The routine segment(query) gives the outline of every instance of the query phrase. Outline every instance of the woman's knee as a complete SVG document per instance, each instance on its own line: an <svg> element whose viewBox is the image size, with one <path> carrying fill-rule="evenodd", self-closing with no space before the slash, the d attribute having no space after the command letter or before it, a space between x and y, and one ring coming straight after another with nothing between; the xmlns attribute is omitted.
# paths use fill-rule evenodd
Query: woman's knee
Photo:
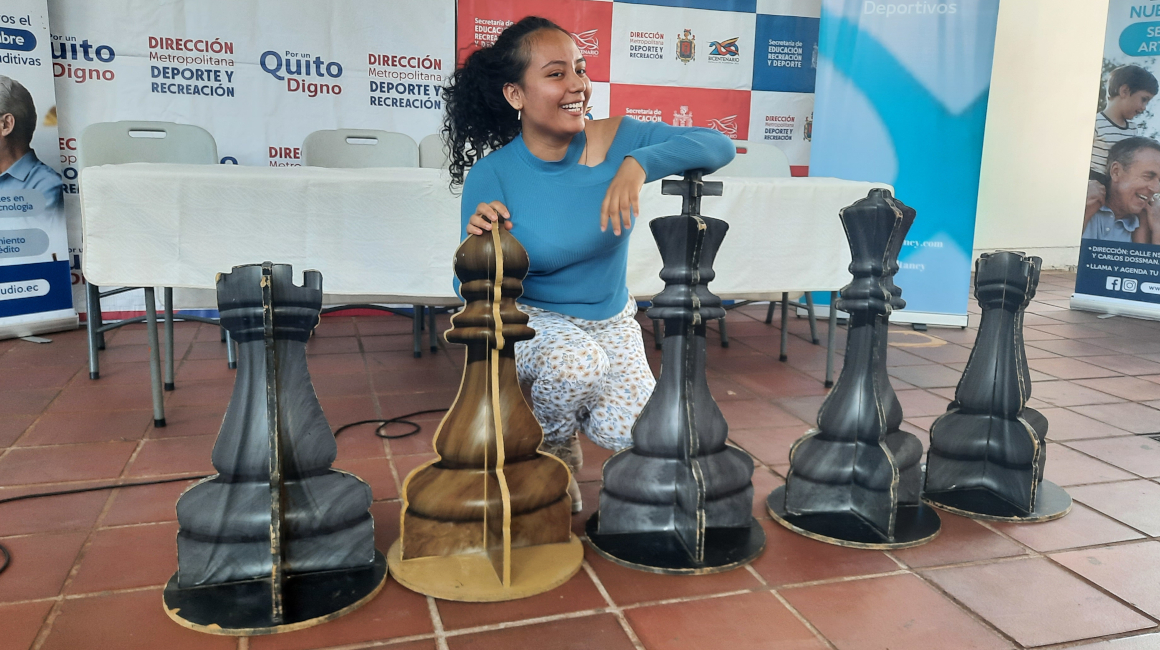
<svg viewBox="0 0 1160 650"><path fill-rule="evenodd" d="M604 350L593 341L573 341L571 346L554 350L546 355L544 366L540 368L538 381L570 387L582 392L597 391L602 387L610 371L610 361Z"/></svg>

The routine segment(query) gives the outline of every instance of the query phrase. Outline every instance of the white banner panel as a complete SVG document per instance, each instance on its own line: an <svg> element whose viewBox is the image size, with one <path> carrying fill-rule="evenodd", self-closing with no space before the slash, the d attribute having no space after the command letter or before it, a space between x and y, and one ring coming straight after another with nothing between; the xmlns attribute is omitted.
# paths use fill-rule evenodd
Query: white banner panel
<svg viewBox="0 0 1160 650"><path fill-rule="evenodd" d="M756 14L749 12L721 11L616 3L613 7L611 77L616 83L646 85L749 90L752 83L754 54L753 49Z"/></svg>
<svg viewBox="0 0 1160 650"><path fill-rule="evenodd" d="M750 118L748 140L752 142L766 142L778 146L787 156L791 166L805 166L809 164L810 142L812 135L812 121L814 98L812 93L766 92L754 90L751 94Z"/></svg>

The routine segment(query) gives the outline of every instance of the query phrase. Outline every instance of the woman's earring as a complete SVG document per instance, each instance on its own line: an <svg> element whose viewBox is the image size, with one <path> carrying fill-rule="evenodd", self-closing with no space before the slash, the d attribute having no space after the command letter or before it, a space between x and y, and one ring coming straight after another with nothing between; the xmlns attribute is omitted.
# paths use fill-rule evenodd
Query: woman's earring
<svg viewBox="0 0 1160 650"><path fill-rule="evenodd" d="M522 110L517 109L517 119L518 121L522 121Z"/></svg>

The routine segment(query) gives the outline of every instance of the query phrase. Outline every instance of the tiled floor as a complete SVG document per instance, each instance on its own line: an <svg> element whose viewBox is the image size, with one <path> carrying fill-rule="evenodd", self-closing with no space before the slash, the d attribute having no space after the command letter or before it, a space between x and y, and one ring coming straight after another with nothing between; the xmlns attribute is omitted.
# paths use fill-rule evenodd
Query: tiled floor
<svg viewBox="0 0 1160 650"><path fill-rule="evenodd" d="M1050 419L1047 476L1071 492L1077 504L1067 518L1041 525L986 524L942 513L942 535L926 546L890 553L833 547L792 534L767 518L763 497L783 481L789 445L808 429L823 398L824 348L808 343L806 321L793 320L789 362L777 362L779 330L763 323L764 305L730 312L731 348L710 347L709 384L730 424L733 441L757 458L755 507L768 535L767 548L751 567L713 576L673 577L633 572L588 553L583 570L565 586L527 600L481 605L432 601L391 582L371 604L333 623L284 635L240 640L199 634L173 624L161 609L161 587L176 568L174 503L188 481L0 504L0 540L13 554L12 566L0 576L0 650L245 648L544 649L917 649L1079 647L1091 650L1160 650L1160 441L1147 436L1160 431L1160 324L1064 310L1074 279L1065 273L1046 273L1025 323L1036 406ZM179 323L177 390L167 394L168 428L152 428L144 330L126 329L110 335L99 382L88 380L83 331L57 334L50 345L0 341L0 496L105 484L111 481L193 476L211 471L210 451L234 381L215 328ZM309 346L313 378L330 425L450 405L458 384L462 360L458 346L412 359L409 321L402 317L326 317ZM907 416L905 427L921 437L951 397L977 331L933 328L923 334L898 326L891 332L890 371ZM374 437L369 426L342 433L336 466L356 473L372 485L378 544L384 551L398 534L399 485L409 471L431 456L430 440L439 416L427 416L420 436L387 442ZM601 463L608 453L586 444L587 462L580 475L586 510L574 519L577 532L597 503ZM656 366L649 321L641 316L650 357Z"/></svg>

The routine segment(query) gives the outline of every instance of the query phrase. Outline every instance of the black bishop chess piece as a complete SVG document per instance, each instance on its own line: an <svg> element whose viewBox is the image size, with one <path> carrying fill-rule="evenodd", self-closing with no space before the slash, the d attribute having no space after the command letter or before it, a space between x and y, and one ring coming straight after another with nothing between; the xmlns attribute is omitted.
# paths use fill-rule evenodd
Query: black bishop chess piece
<svg viewBox="0 0 1160 650"><path fill-rule="evenodd" d="M1071 508L1071 497L1060 487L1044 478L1048 421L1040 412L1026 406L1032 387L1023 340L1024 313L1036 291L1042 259L1015 252L1002 251L981 255L976 264L975 296L982 310L978 336L949 408L931 426L924 499L932 505L967 517L1002 521L1035 522L1049 521L1064 516Z"/></svg>
<svg viewBox="0 0 1160 650"><path fill-rule="evenodd" d="M375 549L370 487L352 474L330 468L337 452L335 439L318 401L307 367L306 344L318 322L322 299L322 276L316 271L305 271L303 287L293 285L291 266L267 263L237 267L217 279L217 292L221 322L238 344L238 367L234 389L211 457L218 474L191 487L178 499L178 570L163 590L167 615L183 626L207 633L242 636L291 631L331 620L365 605L384 586L387 570L385 558Z"/></svg>
<svg viewBox="0 0 1160 650"><path fill-rule="evenodd" d="M743 451L727 444L728 425L709 391L706 378L706 322L726 316L720 299L706 288L714 276L713 261L729 226L725 221L699 215L701 195L721 195L721 182L702 182L700 171L691 171L680 181L663 181L662 192L683 196L682 215L658 218L649 223L665 264L660 274L666 288L654 298L647 316L664 321L663 368L655 390L632 429L633 446L614 455L605 464L599 510L587 521L586 532L596 552L621 565L652 572L671 574L705 574L743 567L764 549L765 533L753 516L752 459Z"/></svg>
<svg viewBox="0 0 1160 650"><path fill-rule="evenodd" d="M792 445L787 483L772 492L766 502L774 519L794 531L820 541L850 547L884 549L912 547L934 538L941 526L936 512L920 500L922 447L916 436L900 430L903 411L886 373L887 339L890 312L905 305L891 278L898 269L897 256L916 213L883 189L872 189L868 196L839 212L851 249L853 282L842 289L836 307L849 314L846 352L840 376L818 412L817 426Z"/></svg>

